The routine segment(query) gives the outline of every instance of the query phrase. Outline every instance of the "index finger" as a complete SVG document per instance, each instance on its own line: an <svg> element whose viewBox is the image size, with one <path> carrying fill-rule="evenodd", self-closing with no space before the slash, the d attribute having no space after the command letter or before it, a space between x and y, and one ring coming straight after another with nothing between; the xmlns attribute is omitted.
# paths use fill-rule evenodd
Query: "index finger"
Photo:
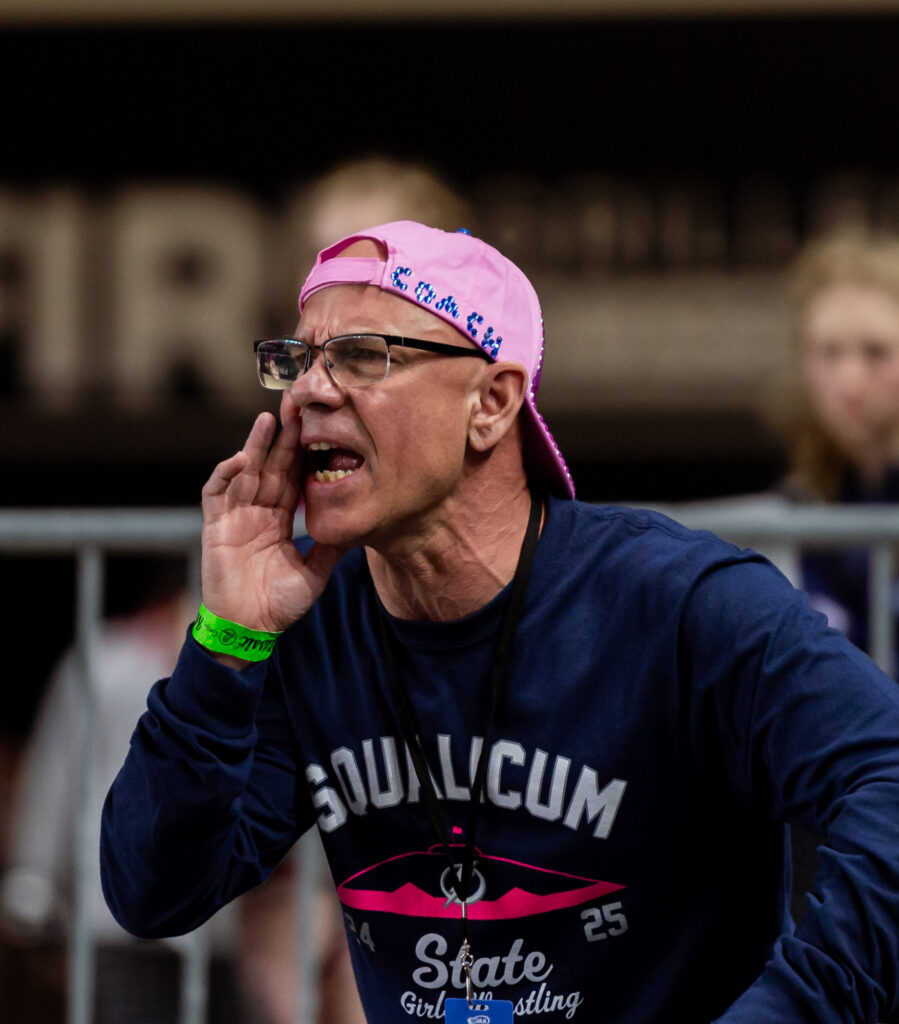
<svg viewBox="0 0 899 1024"><path fill-rule="evenodd" d="M258 478L260 452L267 451L275 426L271 413L261 413L255 421L242 449L229 458L218 463L203 488L203 499L217 498L229 491L236 480L240 479L248 470L254 481ZM251 468L251 461L255 458L257 465Z"/></svg>
<svg viewBox="0 0 899 1024"><path fill-rule="evenodd" d="M287 419L270 450L260 473L256 499L259 504L269 506L283 504L294 508L299 499L298 493L300 476L298 463L299 453L300 423L299 418Z"/></svg>
<svg viewBox="0 0 899 1024"><path fill-rule="evenodd" d="M257 470L261 470L275 434L277 424L272 413L268 412L261 412L257 417L242 449L248 457L248 466Z"/></svg>

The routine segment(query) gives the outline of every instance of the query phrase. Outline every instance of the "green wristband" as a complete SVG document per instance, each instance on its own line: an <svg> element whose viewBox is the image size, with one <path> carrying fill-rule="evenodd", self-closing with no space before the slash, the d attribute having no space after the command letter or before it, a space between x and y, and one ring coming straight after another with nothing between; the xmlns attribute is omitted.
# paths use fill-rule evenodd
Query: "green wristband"
<svg viewBox="0 0 899 1024"><path fill-rule="evenodd" d="M229 654L244 660L257 662L267 659L273 651L275 642L282 633L254 630L217 616L201 604L198 614L192 629L192 635L198 643L213 652Z"/></svg>

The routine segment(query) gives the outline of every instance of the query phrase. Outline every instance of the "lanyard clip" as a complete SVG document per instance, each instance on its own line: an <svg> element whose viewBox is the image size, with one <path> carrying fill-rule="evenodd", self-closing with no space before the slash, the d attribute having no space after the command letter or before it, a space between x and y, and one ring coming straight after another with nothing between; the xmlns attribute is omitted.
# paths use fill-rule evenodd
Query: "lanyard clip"
<svg viewBox="0 0 899 1024"><path fill-rule="evenodd" d="M467 902L461 902L463 929L463 940L459 955L459 963L465 973L466 996L468 1004L470 1010L474 1008L471 970L474 963L474 959L467 936Z"/></svg>

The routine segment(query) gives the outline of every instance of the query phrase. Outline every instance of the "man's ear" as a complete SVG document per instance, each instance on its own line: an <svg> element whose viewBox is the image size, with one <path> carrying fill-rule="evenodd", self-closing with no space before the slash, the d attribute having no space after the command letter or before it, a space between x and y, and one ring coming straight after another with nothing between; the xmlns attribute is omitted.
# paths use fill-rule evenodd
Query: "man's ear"
<svg viewBox="0 0 899 1024"><path fill-rule="evenodd" d="M469 442L475 450L485 452L496 445L512 426L525 399L527 384L527 372L520 363L503 361L489 365L481 381L472 410L469 425Z"/></svg>

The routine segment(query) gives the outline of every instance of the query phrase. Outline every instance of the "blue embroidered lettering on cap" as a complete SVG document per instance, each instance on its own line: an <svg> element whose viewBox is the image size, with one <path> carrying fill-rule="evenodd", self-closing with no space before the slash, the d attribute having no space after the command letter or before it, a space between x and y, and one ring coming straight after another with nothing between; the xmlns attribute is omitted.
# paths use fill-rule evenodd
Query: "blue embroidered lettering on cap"
<svg viewBox="0 0 899 1024"><path fill-rule="evenodd" d="M436 296L436 292L428 282L420 281L415 291L415 296L418 301L424 304L429 305Z"/></svg>
<svg viewBox="0 0 899 1024"><path fill-rule="evenodd" d="M486 351L495 359L499 352L502 341L502 337L498 335L494 336L494 327L488 327L486 332L480 343L481 347Z"/></svg>
<svg viewBox="0 0 899 1024"><path fill-rule="evenodd" d="M441 299L436 303L435 308L438 310L442 310L452 315L454 319L458 319L459 315L459 311L453 295L449 295Z"/></svg>
<svg viewBox="0 0 899 1024"><path fill-rule="evenodd" d="M411 275L411 268L398 266L393 271L391 277L392 283L394 287L403 292L407 291L407 284L400 280L400 276L407 276Z"/></svg>
<svg viewBox="0 0 899 1024"><path fill-rule="evenodd" d="M483 323L483 316L473 311L467 318L467 330L473 338L476 338L478 334L477 328L472 325Z"/></svg>

